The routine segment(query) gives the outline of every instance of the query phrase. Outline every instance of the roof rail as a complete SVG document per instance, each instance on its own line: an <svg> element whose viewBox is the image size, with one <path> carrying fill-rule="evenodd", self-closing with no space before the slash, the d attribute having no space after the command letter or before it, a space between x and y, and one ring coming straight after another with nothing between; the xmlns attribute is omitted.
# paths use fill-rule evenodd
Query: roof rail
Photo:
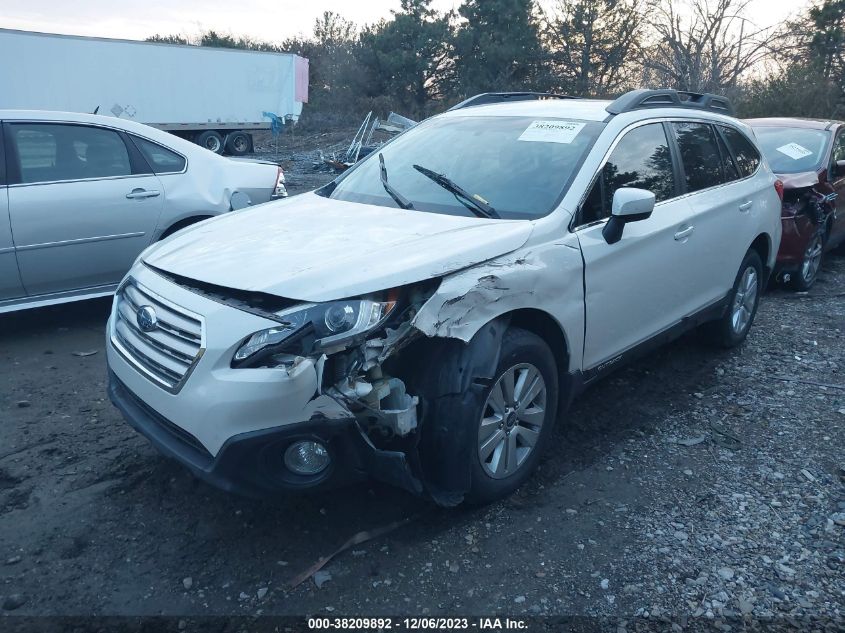
<svg viewBox="0 0 845 633"><path fill-rule="evenodd" d="M676 107L708 110L734 117L734 109L729 99L718 95L707 93L699 93L669 89L652 90L648 89L636 89L628 92L619 97L606 107L607 112L614 115L634 110L661 107Z"/></svg>
<svg viewBox="0 0 845 633"><path fill-rule="evenodd" d="M482 105L515 101L558 99L572 99L577 98L571 96L545 92L497 92L493 93L482 93L469 98L449 108L449 111L461 109L468 107Z"/></svg>

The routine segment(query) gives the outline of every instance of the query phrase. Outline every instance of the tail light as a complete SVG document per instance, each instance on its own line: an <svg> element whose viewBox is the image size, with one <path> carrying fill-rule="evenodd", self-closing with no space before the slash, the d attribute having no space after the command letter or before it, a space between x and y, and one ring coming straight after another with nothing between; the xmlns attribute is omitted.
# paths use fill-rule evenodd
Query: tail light
<svg viewBox="0 0 845 633"><path fill-rule="evenodd" d="M276 180L274 189L273 194L274 197L287 197L288 195L285 184L285 176L281 166L278 166Z"/></svg>
<svg viewBox="0 0 845 633"><path fill-rule="evenodd" d="M784 184L780 179L776 179L774 183L774 187L777 194L780 200L783 201L784 195Z"/></svg>

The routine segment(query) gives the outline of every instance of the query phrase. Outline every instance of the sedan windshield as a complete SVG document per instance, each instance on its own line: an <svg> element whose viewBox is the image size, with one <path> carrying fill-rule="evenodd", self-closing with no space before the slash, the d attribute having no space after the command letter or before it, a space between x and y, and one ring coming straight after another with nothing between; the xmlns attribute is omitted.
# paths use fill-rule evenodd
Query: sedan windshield
<svg viewBox="0 0 845 633"><path fill-rule="evenodd" d="M597 122L519 117L451 116L431 119L406 132L370 156L339 180L330 197L337 199L383 206L400 207L383 185L381 167L383 161L390 189L409 202L414 210L454 215L474 215L512 219L533 219L549 214L555 207L605 124ZM484 209L493 209L489 216Z"/></svg>
<svg viewBox="0 0 845 633"><path fill-rule="evenodd" d="M753 128L759 144L773 172L781 174L797 173L815 170L820 166L829 137L830 132L818 129L763 126Z"/></svg>

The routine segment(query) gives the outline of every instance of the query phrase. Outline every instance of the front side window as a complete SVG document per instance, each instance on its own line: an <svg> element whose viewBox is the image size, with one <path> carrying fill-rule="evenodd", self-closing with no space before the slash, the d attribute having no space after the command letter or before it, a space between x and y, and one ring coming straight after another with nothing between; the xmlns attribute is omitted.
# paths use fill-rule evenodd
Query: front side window
<svg viewBox="0 0 845 633"><path fill-rule="evenodd" d="M612 151L591 190L582 208L581 225L601 220L610 216L613 195L617 189L624 187L645 189L654 193L657 202L668 199L675 196L675 181L671 153L662 123L654 123L637 127L626 133Z"/></svg>
<svg viewBox="0 0 845 633"><path fill-rule="evenodd" d="M18 160L20 179L22 183L49 182L123 176L130 175L132 171L128 151L120 135L115 131L91 126L44 123L10 123L12 141Z"/></svg>
<svg viewBox="0 0 845 633"><path fill-rule="evenodd" d="M830 132L817 129L766 126L753 128L760 148L766 157L770 166L775 173L797 173L815 170L820 166L829 140Z"/></svg>
<svg viewBox="0 0 845 633"><path fill-rule="evenodd" d="M133 135L130 137L146 159L155 174L164 174L181 172L185 167L186 161L184 157L154 142Z"/></svg>
<svg viewBox="0 0 845 633"><path fill-rule="evenodd" d="M733 153L742 178L752 175L756 171L761 159L760 154L751 142L740 132L734 128L726 126L719 126L730 148Z"/></svg>
<svg viewBox="0 0 845 633"><path fill-rule="evenodd" d="M454 215L471 215L471 211L455 195L426 175L425 171L442 174L473 197L489 204L500 217L507 219L534 219L549 214L558 204L589 150L604 127L604 123L547 118L461 115L430 119L404 133L354 167L327 195L334 199L391 207L399 206L381 184L379 153L383 158L390 186L412 204L413 210Z"/></svg>
<svg viewBox="0 0 845 633"><path fill-rule="evenodd" d="M685 176L687 192L693 192L723 184L725 179L722 167L722 159L716 141L714 130L710 125L704 123L688 122L675 122L671 124L675 133Z"/></svg>

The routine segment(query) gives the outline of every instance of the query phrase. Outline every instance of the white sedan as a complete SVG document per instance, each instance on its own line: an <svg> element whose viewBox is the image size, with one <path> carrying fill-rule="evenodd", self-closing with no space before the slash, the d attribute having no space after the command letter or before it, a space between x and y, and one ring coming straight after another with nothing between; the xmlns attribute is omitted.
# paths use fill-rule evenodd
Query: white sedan
<svg viewBox="0 0 845 633"><path fill-rule="evenodd" d="M287 195L282 169L275 163L225 158L178 137L138 123L103 116L41 111L0 111L2 130L0 137L0 313L111 294L143 248L201 220Z"/></svg>

